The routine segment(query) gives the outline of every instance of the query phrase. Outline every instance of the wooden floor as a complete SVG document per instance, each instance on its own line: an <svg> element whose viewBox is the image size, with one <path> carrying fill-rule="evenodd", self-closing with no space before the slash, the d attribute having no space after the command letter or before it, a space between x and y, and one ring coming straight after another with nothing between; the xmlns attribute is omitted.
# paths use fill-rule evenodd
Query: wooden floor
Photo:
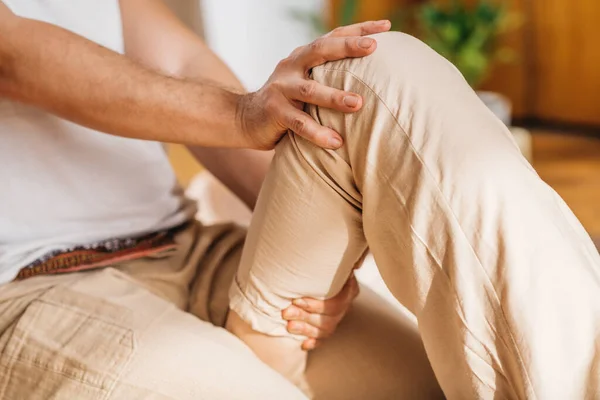
<svg viewBox="0 0 600 400"><path fill-rule="evenodd" d="M600 247L600 139L581 137L538 131L534 131L533 140L533 165L543 179L559 193L571 208Z"/></svg>

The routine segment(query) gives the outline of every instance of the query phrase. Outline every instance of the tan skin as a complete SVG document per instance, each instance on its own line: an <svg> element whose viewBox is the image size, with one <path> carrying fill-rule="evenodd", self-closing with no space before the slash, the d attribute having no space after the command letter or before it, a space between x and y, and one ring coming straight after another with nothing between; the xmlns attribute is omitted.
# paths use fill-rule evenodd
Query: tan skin
<svg viewBox="0 0 600 400"><path fill-rule="evenodd" d="M307 79L310 68L330 60L365 56L375 51L376 42L362 36L389 30L389 21L371 22L340 28L310 44L299 48L279 64L265 86L255 93L246 93L237 78L197 35L183 25L160 0L120 0L127 55L122 56L61 28L45 23L18 17L0 2L0 87L0 96L35 106L74 122L112 135L185 144L198 160L252 208L272 156L271 152L259 151L271 149L288 128L325 148L338 148L342 141L337 133L318 124L300 110L299 104L305 102L346 112L354 112L360 109L363 100L357 95L325 87ZM331 335L358 293L358 284L352 278L338 295L328 300L299 299L282 314L289 322L288 331L309 337L301 346L307 350L316 347L321 339Z"/></svg>

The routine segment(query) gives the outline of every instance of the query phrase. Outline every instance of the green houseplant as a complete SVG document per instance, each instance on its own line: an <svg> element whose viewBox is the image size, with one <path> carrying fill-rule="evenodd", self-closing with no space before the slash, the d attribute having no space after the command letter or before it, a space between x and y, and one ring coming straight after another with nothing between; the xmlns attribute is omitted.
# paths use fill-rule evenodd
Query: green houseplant
<svg viewBox="0 0 600 400"><path fill-rule="evenodd" d="M452 0L443 4L435 1L428 1L416 7L416 11L410 13L407 17L400 12L400 21L403 21L407 31L418 37L443 56L453 63L472 87L476 90L489 75L495 64L514 62L517 58L512 48L501 44L499 39L507 32L519 26L521 22L519 15L509 12L507 1L497 0L478 0L470 6L459 0ZM498 93L478 91L480 98L505 124L509 125L511 121L511 105L509 100Z"/></svg>
<svg viewBox="0 0 600 400"><path fill-rule="evenodd" d="M471 8L459 0L453 0L444 5L434 2L427 2L419 6L415 14L416 20L416 35L435 50L454 64L461 72L472 87L477 88L488 75L494 63L504 63L513 62L516 58L511 48L506 46L501 46L498 39L510 29L514 29L519 22L517 16L508 12L506 2L478 0Z"/></svg>

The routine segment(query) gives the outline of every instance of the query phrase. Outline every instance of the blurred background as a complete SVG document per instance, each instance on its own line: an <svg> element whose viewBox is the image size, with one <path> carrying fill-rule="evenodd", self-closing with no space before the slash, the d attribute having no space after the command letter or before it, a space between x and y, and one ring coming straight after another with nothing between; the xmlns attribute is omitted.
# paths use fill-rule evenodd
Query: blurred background
<svg viewBox="0 0 600 400"><path fill-rule="evenodd" d="M573 209L591 235L600 242L600 0L167 0L183 20L204 36L207 42L229 65L250 91L259 88L267 78L279 60L287 56L292 50L337 26L372 19L391 19L395 30L404 31L418 37L455 64L482 99L510 128L523 152L546 182L555 188ZM180 147L172 147L171 158L182 181L192 196L206 196L212 192L227 196ZM206 206L204 219L213 218L222 211ZM246 210L236 208L237 218L249 218ZM221 201L221 205L228 209L240 206Z"/></svg>

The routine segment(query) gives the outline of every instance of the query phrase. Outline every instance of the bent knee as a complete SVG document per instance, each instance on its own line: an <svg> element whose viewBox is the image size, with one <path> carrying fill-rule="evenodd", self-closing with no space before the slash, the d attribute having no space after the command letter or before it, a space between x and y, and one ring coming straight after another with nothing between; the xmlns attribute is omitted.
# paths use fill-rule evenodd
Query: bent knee
<svg viewBox="0 0 600 400"><path fill-rule="evenodd" d="M377 48L374 53L366 57L346 59L329 62L313 69L313 79L321 83L331 86L332 82L332 75L346 73L361 81L379 94L383 92L402 88L409 84L413 86L429 86L449 80L463 80L459 72L455 67L426 44L414 37L400 32L387 32L371 35L377 42Z"/></svg>
<svg viewBox="0 0 600 400"><path fill-rule="evenodd" d="M502 142L499 147L514 150L514 145L509 142L506 129L487 108L453 65L432 49L416 38L399 32L388 32L372 35L377 41L378 46L375 52L367 57L341 60L327 63L313 69L312 78L322 84L361 95L363 99L363 106L357 113L346 114L309 105L308 110L317 121L338 131L344 139L356 141L358 149L366 147L365 141L375 136L385 142L386 146L393 142L408 139L407 146L395 146L420 153L427 145L433 158L437 159L439 154L453 148L470 149L483 155L490 151L489 142Z"/></svg>
<svg viewBox="0 0 600 400"><path fill-rule="evenodd" d="M467 110L477 106L478 99L457 70L446 60L425 44L412 36L397 32L388 32L371 36L377 40L377 48L373 54L363 58L346 59L327 63L312 70L312 78L321 84L360 95L363 100L362 108L356 113L347 114L314 106L308 106L307 110L318 122L339 132L345 141L345 147L337 152L348 163L355 166L361 164L356 155L365 155L363 150L370 147L365 141L370 141L374 135L387 143L393 143L406 139L406 135L428 135L432 130L413 130L416 121L422 127L456 112L456 104L457 96ZM469 111L462 110L463 115Z"/></svg>

